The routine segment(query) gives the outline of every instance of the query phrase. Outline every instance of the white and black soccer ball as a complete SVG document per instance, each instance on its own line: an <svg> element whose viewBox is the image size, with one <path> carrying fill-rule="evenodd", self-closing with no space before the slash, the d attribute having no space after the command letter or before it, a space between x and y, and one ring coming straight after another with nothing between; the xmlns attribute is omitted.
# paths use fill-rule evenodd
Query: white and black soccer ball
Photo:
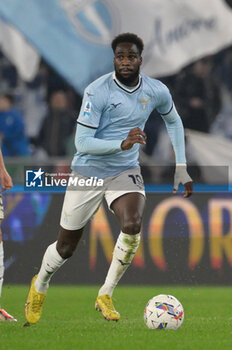
<svg viewBox="0 0 232 350"><path fill-rule="evenodd" d="M144 319L145 323L149 329L159 329L176 330L182 325L184 318L184 310L182 305L174 296L162 294L156 296L149 300L145 308L144 313Z"/></svg>

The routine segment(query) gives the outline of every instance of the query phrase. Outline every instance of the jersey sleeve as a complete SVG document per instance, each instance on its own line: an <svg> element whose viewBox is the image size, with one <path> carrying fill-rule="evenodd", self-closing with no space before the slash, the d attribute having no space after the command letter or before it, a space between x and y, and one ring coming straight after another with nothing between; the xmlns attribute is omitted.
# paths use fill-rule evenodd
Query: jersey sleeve
<svg viewBox="0 0 232 350"><path fill-rule="evenodd" d="M77 120L77 123L91 128L96 129L98 128L103 109L105 105L104 100L104 92L100 93L98 92L96 88L94 90L94 88L90 86L85 89L85 90L83 98L82 103L81 109Z"/></svg>
<svg viewBox="0 0 232 350"><path fill-rule="evenodd" d="M186 163L185 150L184 130L182 122L180 117L176 109L174 103L173 106L170 112L162 115L162 119L164 120L166 127L174 149L176 159L176 163Z"/></svg>
<svg viewBox="0 0 232 350"><path fill-rule="evenodd" d="M156 107L156 110L162 115L166 115L170 113L173 107L173 102L172 97L168 88L167 87L167 86L160 82L160 86L158 95L158 99Z"/></svg>
<svg viewBox="0 0 232 350"><path fill-rule="evenodd" d="M121 144L123 140L106 140L95 138L95 133L97 132L93 128L89 129L89 128L79 124L76 129L75 144L77 151L78 152L84 154L91 154L95 155L110 154L116 153L122 151L121 146Z"/></svg>

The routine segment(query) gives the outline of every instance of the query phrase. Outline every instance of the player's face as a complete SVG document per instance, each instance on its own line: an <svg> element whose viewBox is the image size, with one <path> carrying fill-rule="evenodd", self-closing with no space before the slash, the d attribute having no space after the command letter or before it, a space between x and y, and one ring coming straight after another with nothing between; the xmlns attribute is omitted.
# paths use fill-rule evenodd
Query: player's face
<svg viewBox="0 0 232 350"><path fill-rule="evenodd" d="M117 45L115 52L114 60L114 64L116 75L119 81L126 85L130 86L134 86L138 83L138 79L140 68L142 62L142 58L136 45L132 43L126 42L125 43L121 43Z"/></svg>

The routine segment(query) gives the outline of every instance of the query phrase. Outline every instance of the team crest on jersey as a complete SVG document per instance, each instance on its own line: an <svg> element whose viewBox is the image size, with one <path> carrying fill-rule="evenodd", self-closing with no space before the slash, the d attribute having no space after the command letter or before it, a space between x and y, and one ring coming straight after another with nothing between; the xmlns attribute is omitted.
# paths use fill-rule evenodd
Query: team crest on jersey
<svg viewBox="0 0 232 350"><path fill-rule="evenodd" d="M91 102L86 101L88 102L85 103L84 112L84 116L90 116L91 108Z"/></svg>
<svg viewBox="0 0 232 350"><path fill-rule="evenodd" d="M141 99L137 99L141 102L142 106L142 109L145 110L146 108L146 106L148 102L151 98L149 97L147 98Z"/></svg>

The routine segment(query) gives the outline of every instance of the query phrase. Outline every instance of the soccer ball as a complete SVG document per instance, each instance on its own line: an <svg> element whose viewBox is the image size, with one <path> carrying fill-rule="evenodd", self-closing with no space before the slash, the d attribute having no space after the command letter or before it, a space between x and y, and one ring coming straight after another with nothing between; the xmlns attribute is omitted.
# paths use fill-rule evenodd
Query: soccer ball
<svg viewBox="0 0 232 350"><path fill-rule="evenodd" d="M184 318L184 310L182 305L174 296L161 294L156 296L149 300L145 308L144 313L144 319L145 323L149 329L164 329L175 330L179 328L183 322Z"/></svg>

